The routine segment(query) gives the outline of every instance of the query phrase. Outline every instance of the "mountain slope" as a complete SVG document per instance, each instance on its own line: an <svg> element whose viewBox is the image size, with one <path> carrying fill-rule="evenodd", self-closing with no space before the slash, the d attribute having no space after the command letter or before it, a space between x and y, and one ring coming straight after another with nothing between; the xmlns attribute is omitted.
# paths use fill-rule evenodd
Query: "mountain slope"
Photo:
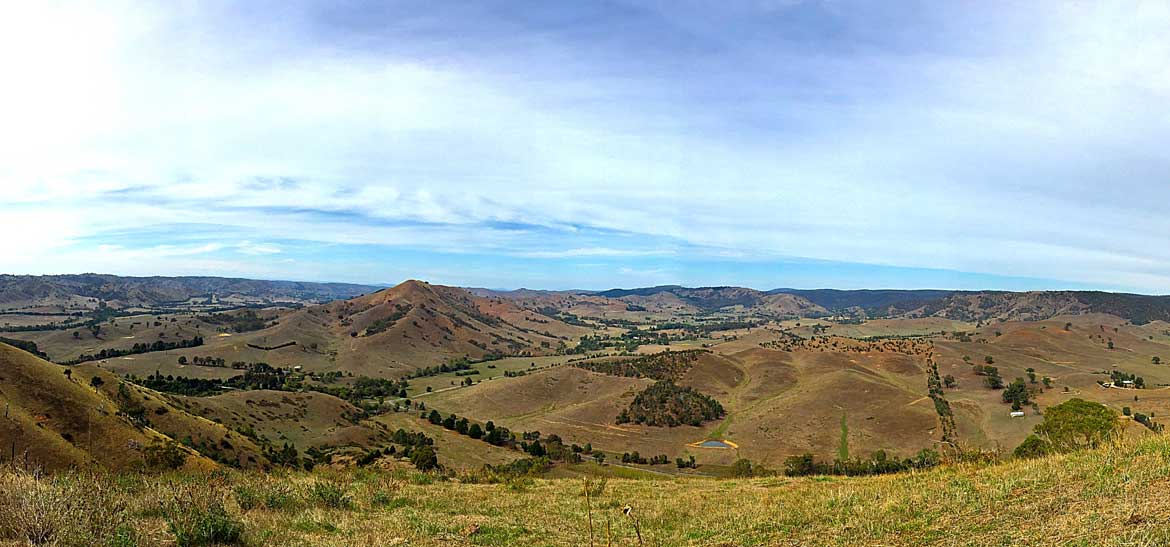
<svg viewBox="0 0 1170 547"><path fill-rule="evenodd" d="M174 351L137 355L132 362L115 361L113 365L122 371L137 370L148 374L160 366L167 375L177 373L175 362L180 354L190 360L197 356L211 356L231 362L263 362L282 367L301 366L307 372L341 371L352 375L395 378L413 373L418 369L461 358L476 359L507 355L541 355L555 353L558 347L590 329L569 325L501 299L476 297L462 289L409 280L397 286L354 298L284 312L271 326L251 332L206 336L202 346ZM232 374L231 369L219 369L225 374Z"/></svg>
<svg viewBox="0 0 1170 547"><path fill-rule="evenodd" d="M149 428L136 427L124 414L124 409L102 390L91 387L88 375L81 371L53 364L5 344L0 344L0 396L3 400L6 416L0 420L0 440L4 449L0 458L8 462L14 454L32 465L52 469L96 465L112 469L127 469L140 465L143 460L142 448L156 441L166 441L167 437ZM193 454L188 459L188 466L206 468L214 466L210 461ZM106 375L106 382L117 382L116 378Z"/></svg>

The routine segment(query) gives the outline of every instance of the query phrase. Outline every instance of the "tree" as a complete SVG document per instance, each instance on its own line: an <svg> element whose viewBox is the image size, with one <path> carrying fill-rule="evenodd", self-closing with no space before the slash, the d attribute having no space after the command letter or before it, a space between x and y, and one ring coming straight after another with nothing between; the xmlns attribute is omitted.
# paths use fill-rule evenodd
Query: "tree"
<svg viewBox="0 0 1170 547"><path fill-rule="evenodd" d="M178 359L178 363L181 365L185 365L189 362L186 356L180 356Z"/></svg>
<svg viewBox="0 0 1170 547"><path fill-rule="evenodd" d="M987 355L984 360L986 364L990 365L995 363L995 361L993 357L989 355Z"/></svg>
<svg viewBox="0 0 1170 547"><path fill-rule="evenodd" d="M1028 367L1026 371L1030 383L1035 384L1037 383L1036 376L1034 368Z"/></svg>
<svg viewBox="0 0 1170 547"><path fill-rule="evenodd" d="M1052 450L1048 442L1034 434L1027 437L1013 452L1014 456L1020 458L1033 458L1042 456L1047 454Z"/></svg>
<svg viewBox="0 0 1170 547"><path fill-rule="evenodd" d="M1003 403L1012 403L1012 410L1020 410L1022 406L1030 402L1028 390L1022 378L1017 378L1003 391L1002 396Z"/></svg>
<svg viewBox="0 0 1170 547"><path fill-rule="evenodd" d="M1049 443L1053 450L1063 452L1086 448L1094 448L1113 438L1118 430L1117 412L1103 405L1078 398L1073 398L1063 403L1047 408L1043 421L1034 428L1035 434Z"/></svg>
<svg viewBox="0 0 1170 547"><path fill-rule="evenodd" d="M753 474L753 466L750 460L741 458L734 462L732 468L732 475L736 477L751 477Z"/></svg>
<svg viewBox="0 0 1170 547"><path fill-rule="evenodd" d="M956 380L953 375L949 375L944 376L943 380L945 387L950 388L955 388L957 384Z"/></svg>
<svg viewBox="0 0 1170 547"><path fill-rule="evenodd" d="M475 423L470 426L468 430L467 435L473 439L479 439L484 435L483 431L481 427L478 423Z"/></svg>
<svg viewBox="0 0 1170 547"><path fill-rule="evenodd" d="M154 469L173 470L182 466L186 459L188 453L176 443L172 441L166 442L156 442L144 448L143 452L145 460L147 466Z"/></svg>
<svg viewBox="0 0 1170 547"><path fill-rule="evenodd" d="M1124 406L1122 410L1122 414L1125 416L1131 416L1131 408L1127 406Z"/></svg>
<svg viewBox="0 0 1170 547"><path fill-rule="evenodd" d="M68 368L64 369L64 374L68 379L72 379L72 370Z"/></svg>
<svg viewBox="0 0 1170 547"><path fill-rule="evenodd" d="M104 380L99 376L94 375L90 381L90 385L95 388L98 388L104 384Z"/></svg>
<svg viewBox="0 0 1170 547"><path fill-rule="evenodd" d="M1158 356L1153 356L1151 362L1152 360L1152 364L1156 365L1160 365L1161 363L1161 358Z"/></svg>
<svg viewBox="0 0 1170 547"><path fill-rule="evenodd" d="M437 455L432 447L428 445L416 447L411 450L410 461L419 471L428 471L438 467Z"/></svg>
<svg viewBox="0 0 1170 547"><path fill-rule="evenodd" d="M598 451L593 454L594 460L599 464L603 464L607 456L602 452Z"/></svg>

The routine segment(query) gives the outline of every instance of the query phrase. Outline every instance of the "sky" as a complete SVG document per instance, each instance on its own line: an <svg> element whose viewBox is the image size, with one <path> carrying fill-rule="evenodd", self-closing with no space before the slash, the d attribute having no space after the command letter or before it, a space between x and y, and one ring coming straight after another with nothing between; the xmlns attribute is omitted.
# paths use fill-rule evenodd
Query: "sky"
<svg viewBox="0 0 1170 547"><path fill-rule="evenodd" d="M390 284L414 277L444 284L498 288L598 289L666 284L815 288L1101 289L1163 294L1170 292L1170 4L1163 2L878 2L766 0L738 1L272 1L48 2L16 0L0 6L0 273L111 273L125 275L209 275Z"/></svg>

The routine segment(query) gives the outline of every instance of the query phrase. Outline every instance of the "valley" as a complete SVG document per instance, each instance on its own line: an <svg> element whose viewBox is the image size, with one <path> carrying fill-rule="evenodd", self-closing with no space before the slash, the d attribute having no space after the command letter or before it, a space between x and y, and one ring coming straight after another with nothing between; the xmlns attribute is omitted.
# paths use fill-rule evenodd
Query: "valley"
<svg viewBox="0 0 1170 547"><path fill-rule="evenodd" d="M118 409L119 385L150 399L142 424L200 455L241 466L268 466L284 446L316 464L342 463L388 446L394 430L421 431L434 439L442 466L467 469L508 463L531 455L521 433L591 449L555 463L548 473L565 472L581 459L675 474L725 475L740 459L774 470L801 453L826 462L845 454L863 457L879 452L899 457L955 449L1008 453L1025 439L1049 407L1075 397L1100 402L1128 416L1140 414L1147 425L1127 428L1134 436L1149 433L1170 410L1170 371L1160 358L1170 358L1170 324L1162 320L1161 299L1149 296L1132 318L1094 310L1104 302L1128 301L1068 293L950 293L911 291L766 292L728 287L693 289L670 287L601 292L485 291L408 281L397 286L321 303L277 301L226 307L232 295L215 293L200 298L221 303L221 309L150 307L140 300L99 300L74 319L86 327L35 330L16 325L0 335L67 366L31 359L57 383L69 371L76 387ZM517 440L498 446L459 434L426 419L434 410L482 427L489 422L510 430ZM73 461L88 451L69 430L72 440L44 441L44 461ZM10 307L18 303L83 301L86 296L50 291L15 297L9 288ZM5 402L27 401L27 380L5 382ZM1021 401L1006 403L1005 390L1019 378ZM104 379L101 389L85 384L92 376ZM659 455L668 465L639 462ZM933 370L941 392L929 391ZM1121 381L1141 378L1141 390Z"/></svg>

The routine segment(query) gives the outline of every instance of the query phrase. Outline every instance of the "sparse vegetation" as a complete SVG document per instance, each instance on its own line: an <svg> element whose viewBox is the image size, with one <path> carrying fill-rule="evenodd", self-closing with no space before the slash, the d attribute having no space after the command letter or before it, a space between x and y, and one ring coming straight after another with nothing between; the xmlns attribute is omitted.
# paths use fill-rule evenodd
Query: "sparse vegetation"
<svg viewBox="0 0 1170 547"><path fill-rule="evenodd" d="M703 421L721 418L725 412L721 404L717 401L688 387L679 387L667 379L655 383L638 394L628 408L622 411L617 420L618 424L628 423L672 427L683 425L701 425Z"/></svg>

